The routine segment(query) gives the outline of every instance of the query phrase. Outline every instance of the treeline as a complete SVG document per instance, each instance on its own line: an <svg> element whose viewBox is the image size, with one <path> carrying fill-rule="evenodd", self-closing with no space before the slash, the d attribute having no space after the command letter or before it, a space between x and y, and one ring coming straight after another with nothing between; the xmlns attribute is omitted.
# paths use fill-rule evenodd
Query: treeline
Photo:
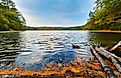
<svg viewBox="0 0 121 78"><path fill-rule="evenodd" d="M26 21L20 12L16 9L15 4L12 0L0 0L0 30L24 30L26 23Z"/></svg>
<svg viewBox="0 0 121 78"><path fill-rule="evenodd" d="M45 26L41 27L31 27L27 26L26 29L27 30L80 30L82 28L80 26L72 27L43 27Z"/></svg>
<svg viewBox="0 0 121 78"><path fill-rule="evenodd" d="M121 0L96 0L95 2L95 6L93 10L91 12L90 10L89 17L90 17L88 23L87 21L86 25L82 26L70 27L27 27L26 25L26 21L22 15L17 9L15 6L15 3L11 0L0 0L0 30L7 30L5 31L10 30L121 30Z"/></svg>
<svg viewBox="0 0 121 78"><path fill-rule="evenodd" d="M84 27L84 29L89 29L98 30L96 29L101 30L103 29L108 30L121 30L121 0L96 0L95 2L95 6L93 10L94 11L90 11L89 16L90 18L88 23L87 21L87 23Z"/></svg>

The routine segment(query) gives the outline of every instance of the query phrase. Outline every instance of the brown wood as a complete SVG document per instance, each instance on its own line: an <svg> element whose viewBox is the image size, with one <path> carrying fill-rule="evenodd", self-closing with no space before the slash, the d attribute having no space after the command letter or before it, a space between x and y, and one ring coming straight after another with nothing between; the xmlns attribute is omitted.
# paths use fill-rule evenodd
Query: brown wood
<svg viewBox="0 0 121 78"><path fill-rule="evenodd" d="M91 49L93 54L94 54L99 61L102 66L102 67L107 74L108 74L109 78L116 78L116 77L113 72L110 68L104 61L102 58L91 45L90 47Z"/></svg>
<svg viewBox="0 0 121 78"><path fill-rule="evenodd" d="M110 55L116 58L121 62L121 58L117 56L114 54L113 54L106 50L102 47L99 48L104 52L105 52L109 55Z"/></svg>
<svg viewBox="0 0 121 78"><path fill-rule="evenodd" d="M96 49L98 53L111 60L112 62L120 73L121 71L121 65L118 63L121 62L121 58L116 56L116 55L113 54L105 50L103 50L105 49L101 47L101 48L94 47L96 48L94 49Z"/></svg>

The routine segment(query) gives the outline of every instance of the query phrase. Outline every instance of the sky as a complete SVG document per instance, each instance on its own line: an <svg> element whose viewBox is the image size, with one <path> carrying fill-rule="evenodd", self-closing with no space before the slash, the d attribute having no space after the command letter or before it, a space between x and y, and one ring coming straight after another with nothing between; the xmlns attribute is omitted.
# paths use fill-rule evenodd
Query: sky
<svg viewBox="0 0 121 78"><path fill-rule="evenodd" d="M16 4L17 9L22 13L26 20L28 26L73 26L82 25L86 23L88 18L89 13L93 8L94 4L94 0L13 0Z"/></svg>

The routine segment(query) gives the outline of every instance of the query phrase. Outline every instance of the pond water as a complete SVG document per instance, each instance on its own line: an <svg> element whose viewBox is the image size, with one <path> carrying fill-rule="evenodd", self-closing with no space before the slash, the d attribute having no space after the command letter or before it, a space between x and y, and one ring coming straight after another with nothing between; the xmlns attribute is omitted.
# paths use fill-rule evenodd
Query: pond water
<svg viewBox="0 0 121 78"><path fill-rule="evenodd" d="M119 41L120 39L121 41L121 33L115 33L109 32L111 33L97 32L97 33L85 31L25 31L21 32L1 32L0 35L0 68L1 68L5 65L13 64L17 66L20 66L26 69L30 69L35 70L39 69L41 67L45 66L46 63L50 63L54 64L59 63L67 63L78 58L90 58L92 57L91 52L89 52L90 49L88 45L91 43L100 44L104 47L109 47L113 45ZM72 44L78 45L82 48L78 49L74 49L72 46Z"/></svg>

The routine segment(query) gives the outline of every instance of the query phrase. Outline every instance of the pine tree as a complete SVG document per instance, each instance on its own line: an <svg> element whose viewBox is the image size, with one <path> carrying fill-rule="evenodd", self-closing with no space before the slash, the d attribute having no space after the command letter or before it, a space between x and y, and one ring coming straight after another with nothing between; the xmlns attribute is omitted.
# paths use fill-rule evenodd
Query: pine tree
<svg viewBox="0 0 121 78"><path fill-rule="evenodd" d="M24 29L25 25L26 25L26 21L21 13L16 9L15 4L12 0L1 0L0 3L0 30L20 30Z"/></svg>

